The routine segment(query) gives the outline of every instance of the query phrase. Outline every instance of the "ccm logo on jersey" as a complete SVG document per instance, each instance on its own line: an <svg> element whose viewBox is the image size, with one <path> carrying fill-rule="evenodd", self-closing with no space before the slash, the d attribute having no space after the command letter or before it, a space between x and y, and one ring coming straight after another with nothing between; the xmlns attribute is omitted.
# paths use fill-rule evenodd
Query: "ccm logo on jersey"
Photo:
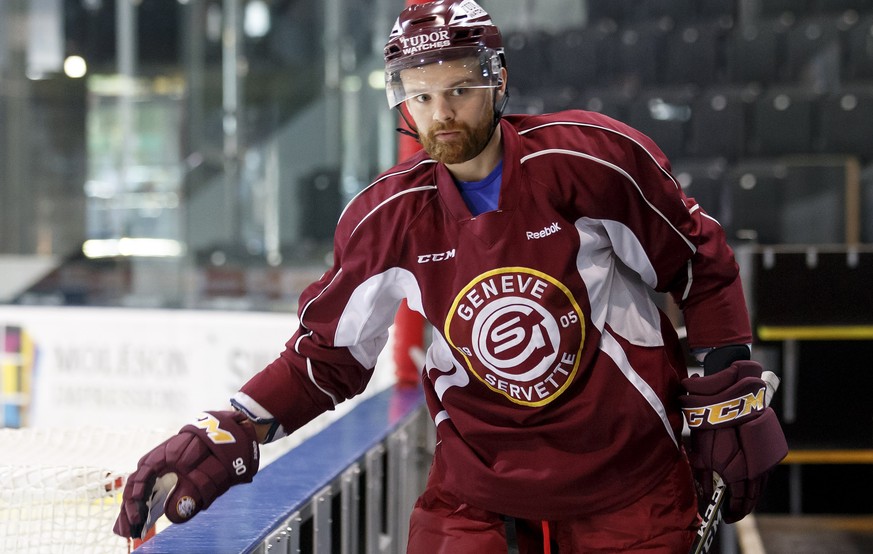
<svg viewBox="0 0 873 554"><path fill-rule="evenodd" d="M697 428L705 425L706 427L723 425L749 415L754 412L763 411L766 407L765 401L766 387L762 387L756 392L752 392L737 398L705 406L683 409L689 428Z"/></svg>
<svg viewBox="0 0 873 554"><path fill-rule="evenodd" d="M426 254L418 256L417 261L420 264L443 261L451 259L455 257L455 249L453 249L443 253Z"/></svg>
<svg viewBox="0 0 873 554"><path fill-rule="evenodd" d="M527 231L526 236L528 240L544 238L557 232L561 230L561 229L557 222L553 222L552 224L546 227L539 231Z"/></svg>

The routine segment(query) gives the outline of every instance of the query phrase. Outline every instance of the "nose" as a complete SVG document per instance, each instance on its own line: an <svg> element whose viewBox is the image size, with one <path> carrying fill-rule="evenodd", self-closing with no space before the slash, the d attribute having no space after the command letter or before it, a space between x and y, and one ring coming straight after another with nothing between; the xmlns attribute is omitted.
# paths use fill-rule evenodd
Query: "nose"
<svg viewBox="0 0 873 554"><path fill-rule="evenodd" d="M434 97L434 104L433 119L440 122L451 121L454 117L454 109L450 100L440 93Z"/></svg>

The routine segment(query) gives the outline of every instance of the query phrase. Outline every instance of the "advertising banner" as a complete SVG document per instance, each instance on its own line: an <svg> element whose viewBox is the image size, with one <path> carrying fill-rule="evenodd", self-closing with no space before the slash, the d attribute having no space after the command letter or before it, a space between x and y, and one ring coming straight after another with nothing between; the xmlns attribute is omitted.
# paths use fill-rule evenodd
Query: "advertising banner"
<svg viewBox="0 0 873 554"><path fill-rule="evenodd" d="M251 376L277 357L297 327L297 315L269 313L116 309L112 308L28 307L1 306L0 311L0 408L0 427L114 426L136 428L181 426L202 409L228 409L228 398Z"/></svg>

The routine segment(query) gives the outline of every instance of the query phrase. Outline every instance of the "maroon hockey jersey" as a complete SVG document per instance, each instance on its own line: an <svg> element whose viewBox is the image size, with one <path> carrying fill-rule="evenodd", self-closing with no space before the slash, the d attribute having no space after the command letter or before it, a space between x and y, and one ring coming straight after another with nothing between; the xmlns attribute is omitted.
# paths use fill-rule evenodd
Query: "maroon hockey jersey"
<svg viewBox="0 0 873 554"><path fill-rule="evenodd" d="M477 507L525 519L556 519L621 508L651 489L677 461L682 423L677 397L686 366L674 330L650 297L650 289L671 293L683 311L691 348L752 342L737 266L718 223L679 189L664 155L645 135L604 116L579 110L539 116L506 116L501 122L505 162L498 210L472 217L446 167L421 153L389 170L352 200L340 218L336 234L334 266L300 298L300 327L279 358L245 384L234 401L263 420L276 418L286 434L365 388L402 298L434 326L421 379L438 438L435 462L445 474L444 489Z"/></svg>

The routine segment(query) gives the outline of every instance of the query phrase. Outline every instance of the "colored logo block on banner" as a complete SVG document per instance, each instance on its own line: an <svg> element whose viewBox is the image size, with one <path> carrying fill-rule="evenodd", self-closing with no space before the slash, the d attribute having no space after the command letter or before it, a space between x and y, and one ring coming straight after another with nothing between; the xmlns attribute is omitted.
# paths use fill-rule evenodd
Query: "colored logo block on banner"
<svg viewBox="0 0 873 554"><path fill-rule="evenodd" d="M27 419L32 397L33 369L35 364L36 350L33 342L27 332L18 325L0 325L0 343L3 347L0 353L0 427L20 428L27 425Z"/></svg>

